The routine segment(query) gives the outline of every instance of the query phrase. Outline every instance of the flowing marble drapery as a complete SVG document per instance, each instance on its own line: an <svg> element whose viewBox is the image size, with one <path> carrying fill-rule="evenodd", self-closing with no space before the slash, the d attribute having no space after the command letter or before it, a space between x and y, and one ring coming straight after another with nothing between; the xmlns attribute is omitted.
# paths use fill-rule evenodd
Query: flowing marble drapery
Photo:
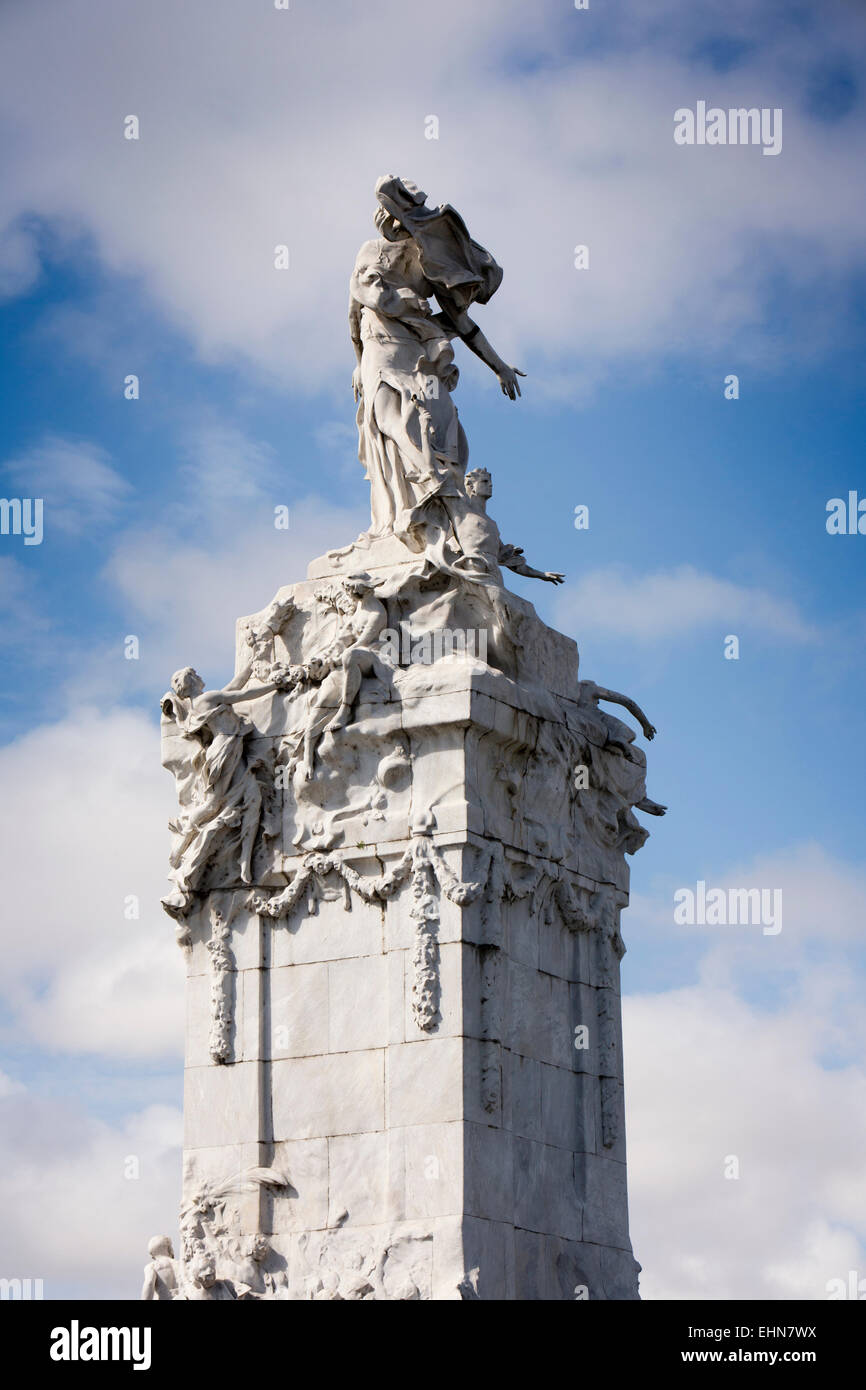
<svg viewBox="0 0 866 1390"><path fill-rule="evenodd" d="M424 207L424 195L412 185L389 176L377 183L377 225L385 234L362 245L350 283L350 322L360 364L357 372L359 456L371 485L371 536L394 533L411 549L420 551L430 542L426 530L431 499L461 497L469 448L451 396L459 377L451 344L455 331L451 318L477 299L485 303L499 285L503 273L491 256L471 239L460 216L448 204L434 210ZM434 313L428 301L435 295L442 312Z"/></svg>

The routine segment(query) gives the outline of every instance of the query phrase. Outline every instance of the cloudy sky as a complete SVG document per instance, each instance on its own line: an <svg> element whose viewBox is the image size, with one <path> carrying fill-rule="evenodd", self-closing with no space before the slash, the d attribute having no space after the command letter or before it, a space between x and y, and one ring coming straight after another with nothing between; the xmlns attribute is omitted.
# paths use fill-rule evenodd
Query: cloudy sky
<svg viewBox="0 0 866 1390"><path fill-rule="evenodd" d="M860 0L593 0L584 12L566 0L327 0L244 0L7 0L0 10L0 279L3 496L44 498L43 544L0 535L3 968L0 979L2 1275L44 1278L47 1295L136 1296L147 1236L174 1223L178 1194L183 965L161 908L173 787L159 764L156 703L175 667L192 662L214 687L231 676L234 617L260 608L314 556L363 529L369 503L356 453L345 296L356 246L370 235L375 177L396 171L457 208L506 269L502 288L479 319L501 354L527 372L523 399L513 404L466 351L458 399L474 465L492 469L499 527L538 566L568 573L562 592L513 580L547 619L579 640L583 674L636 697L660 731L650 751L650 794L671 807L634 863L624 976L632 1225L645 1298L823 1298L828 1280L866 1271L864 1011L864 537L827 534L827 500L865 487L861 406L866 320L864 6ZM675 144L674 111L697 104L783 110L783 151ZM697 884L782 890L783 930L674 924L674 891ZM276 505L291 507L290 531L274 530ZM274 246L289 247L289 269L274 269ZM123 398L128 375L140 377L140 399ZM576 506L589 506L589 530L574 529ZM124 659L126 636L139 638L139 660ZM575 268L575 246L589 246L589 269Z"/></svg>

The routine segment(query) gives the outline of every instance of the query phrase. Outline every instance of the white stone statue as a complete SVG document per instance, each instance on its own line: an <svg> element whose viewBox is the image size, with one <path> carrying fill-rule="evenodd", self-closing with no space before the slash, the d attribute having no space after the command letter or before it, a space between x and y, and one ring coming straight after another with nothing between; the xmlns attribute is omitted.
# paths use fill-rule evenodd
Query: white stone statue
<svg viewBox="0 0 866 1390"><path fill-rule="evenodd" d="M236 630L237 676L223 689L209 690L190 666L176 673L162 703L163 762L178 782L167 911L179 920L189 975L184 1184L178 1261L166 1236L151 1240L142 1298L235 1301L573 1300L578 1288L594 1299L637 1298L637 1271L628 1236L620 1016L621 913L628 900L630 856L648 836L634 812L665 813L646 793L647 759L618 703L651 740L656 732L635 700L580 677L577 643L541 622L531 603L504 587L505 570L558 586L564 575L533 568L487 513L491 473L467 467L467 443L451 396L457 380L453 343L459 337L497 374L505 396L517 399L521 373L501 361L468 314L498 289L502 272L451 207L429 208L416 186L389 176L376 184L378 238L362 246L352 279L350 316L360 455L371 485L371 528L351 546L328 552Z"/></svg>
<svg viewBox="0 0 866 1390"><path fill-rule="evenodd" d="M216 856L232 855L240 883L250 884L252 850L261 815L262 795L255 764L245 756L245 742L255 728L235 707L268 695L292 679L292 674L279 668L276 678L256 686L247 686L253 665L249 662L223 690L208 691L194 668L186 667L173 674L171 691L162 697L164 764L174 773L178 787L179 813L170 823L174 838L169 860L175 888L161 903L167 912L180 920L189 909L204 874Z"/></svg>
<svg viewBox="0 0 866 1390"><path fill-rule="evenodd" d="M258 1233L241 1240L237 1251L233 1252L230 1269L230 1281L239 1300L251 1300L278 1297L285 1288L287 1283L285 1270L271 1268L273 1260L273 1253L268 1236Z"/></svg>
<svg viewBox="0 0 866 1390"><path fill-rule="evenodd" d="M170 1237L162 1235L151 1238L148 1247L149 1263L145 1266L143 1288L140 1296L142 1301L168 1301L180 1298L177 1263Z"/></svg>
<svg viewBox="0 0 866 1390"><path fill-rule="evenodd" d="M231 1280L217 1278L216 1263L214 1257L209 1254L201 1254L194 1259L189 1269L189 1282L187 1288L187 1298L191 1301L236 1301L237 1294Z"/></svg>
<svg viewBox="0 0 866 1390"><path fill-rule="evenodd" d="M319 603L332 606L340 617L340 625L337 634L321 653L302 668L302 678L315 688L305 714L304 729L296 747L293 763L301 762L304 778L310 781L314 774L315 756L319 741L326 730L337 730L349 723L363 677L371 674L387 680L389 673L378 646L378 640L388 621L386 607L375 595L376 582L364 573L346 577L334 591L321 589L316 596Z"/></svg>
<svg viewBox="0 0 866 1390"><path fill-rule="evenodd" d="M371 538L394 534L414 551L432 550L447 531L452 504L461 497L469 448L451 396L459 378L451 341L457 336L497 374L503 393L512 400L519 396L519 371L502 360L466 311L475 302L486 304L501 283L502 271L488 252L472 240L459 214L448 205L427 209L424 194L413 184L390 174L378 180L375 191L378 205L374 219L379 235L361 246L351 280L349 322L357 362L352 385L358 405L359 455L371 484ZM433 313L429 301L434 295L441 311Z"/></svg>
<svg viewBox="0 0 866 1390"><path fill-rule="evenodd" d="M255 620L249 620L244 624L243 635L250 654L252 676L258 680L267 680L274 665L274 640L297 611L292 595L288 595L284 599L275 598L265 611Z"/></svg>
<svg viewBox="0 0 866 1390"><path fill-rule="evenodd" d="M487 513L487 503L492 495L492 479L488 469L478 468L465 475L466 502L454 508L452 517L457 543L462 554L449 566L450 570L471 579L489 577L501 583L500 566L504 566L521 575L542 580L557 585L564 581L563 573L537 570L527 563L522 549L502 542L498 526Z"/></svg>
<svg viewBox="0 0 866 1390"><path fill-rule="evenodd" d="M581 679L578 689L578 702L593 711L597 711L600 701L618 704L632 714L639 724L646 738L651 741L655 736L656 730L638 704L630 697L600 686L591 680ZM622 742L630 743L634 741L634 732L629 727L606 712L600 712L609 728L616 726L616 733Z"/></svg>

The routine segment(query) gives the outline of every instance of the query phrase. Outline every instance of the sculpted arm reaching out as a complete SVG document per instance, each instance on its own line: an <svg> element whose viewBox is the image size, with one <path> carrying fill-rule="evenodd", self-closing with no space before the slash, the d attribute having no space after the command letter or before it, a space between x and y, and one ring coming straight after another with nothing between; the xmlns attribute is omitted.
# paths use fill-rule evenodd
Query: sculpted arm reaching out
<svg viewBox="0 0 866 1390"><path fill-rule="evenodd" d="M456 334L497 376L502 392L511 400L521 396L518 378L527 374L505 363L467 312L458 310L454 305L447 302L443 294L439 292L438 297L443 306L442 313L433 316L447 330Z"/></svg>
<svg viewBox="0 0 866 1390"><path fill-rule="evenodd" d="M638 704L628 696L599 686L593 681L580 681L581 691L585 699L595 704L602 700L619 705L627 710L639 723L645 736L649 741L655 737L656 730Z"/></svg>

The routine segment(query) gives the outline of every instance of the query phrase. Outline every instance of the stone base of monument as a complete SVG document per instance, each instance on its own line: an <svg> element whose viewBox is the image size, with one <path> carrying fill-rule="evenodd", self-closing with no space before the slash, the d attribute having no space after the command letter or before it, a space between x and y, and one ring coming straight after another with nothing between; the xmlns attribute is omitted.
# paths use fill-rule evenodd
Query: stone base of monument
<svg viewBox="0 0 866 1390"><path fill-rule="evenodd" d="M188 961L184 1181L179 1258L171 1273L181 1297L328 1299L635 1299L638 1285L628 1231L619 976L619 917L629 892L626 855L647 838L631 808L645 801L645 761L630 727L598 707L611 694L578 679L578 649L498 581L434 572L402 548L403 563L369 554L363 578L355 551L316 561L312 579L283 590L264 612L238 624L238 669L278 683L236 714L213 699L200 716L211 730L209 777L224 788L213 814L177 824L175 916ZM184 795L184 745L200 726L167 697L164 712L165 757ZM373 613L376 641L357 635ZM437 646L437 632L465 637ZM253 851L244 874L244 836Z"/></svg>

